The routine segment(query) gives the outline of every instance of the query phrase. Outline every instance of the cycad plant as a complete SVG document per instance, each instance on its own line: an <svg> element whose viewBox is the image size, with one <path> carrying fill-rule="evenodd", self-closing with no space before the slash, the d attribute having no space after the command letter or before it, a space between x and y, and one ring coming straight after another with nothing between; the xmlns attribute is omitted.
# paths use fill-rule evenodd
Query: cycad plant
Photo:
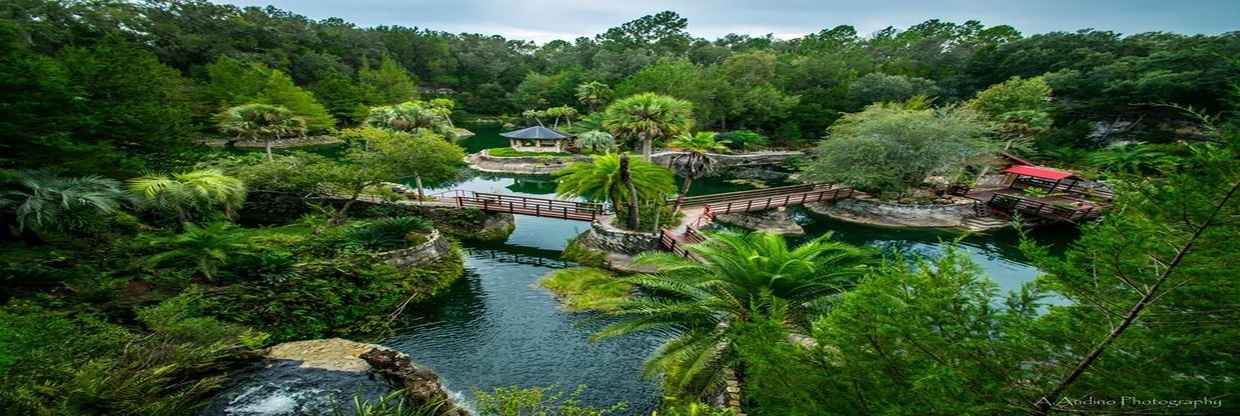
<svg viewBox="0 0 1240 416"><path fill-rule="evenodd" d="M119 207L122 194L119 181L95 176L89 176L72 178L59 176L51 171L36 171L14 172L9 180L13 189L0 193L0 209L14 214L18 226L15 231L19 233L29 229L40 231L69 231L86 225L94 215L113 212Z"/></svg>
<svg viewBox="0 0 1240 416"><path fill-rule="evenodd" d="M695 134L682 134L672 141L668 143L668 147L684 152L671 157L670 168L684 179L681 191L676 200L673 211L678 212L691 187L694 180L710 174L714 169L714 160L706 154L710 152L722 152L727 150L726 145L729 141L716 139L716 132L699 132Z"/></svg>
<svg viewBox="0 0 1240 416"><path fill-rule="evenodd" d="M591 161L573 163L556 173L558 180L556 195L563 197L579 197L596 202L610 202L617 209L623 206L628 206L627 228L638 229L638 206L640 202L653 201L660 201L675 191L675 186L671 171L649 162L629 159L627 155L605 154L593 156Z"/></svg>
<svg viewBox="0 0 1240 416"><path fill-rule="evenodd" d="M233 224L225 222L215 222L203 227L190 223L184 224L184 232L175 235L150 239L151 244L165 251L146 258L146 264L152 268L174 261L188 261L194 264L196 270L209 280L214 280L220 266L226 263L230 256L249 252L248 240L236 230Z"/></svg>
<svg viewBox="0 0 1240 416"><path fill-rule="evenodd" d="M179 223L185 223L196 219L197 215L220 209L230 218L244 203L247 191L245 185L241 180L224 174L218 169L202 169L168 175L157 174L144 176L132 179L127 182L128 189L139 199L140 203L156 210L174 212Z"/></svg>
<svg viewBox="0 0 1240 416"><path fill-rule="evenodd" d="M637 276L628 280L648 295L623 302L605 315L619 320L595 334L596 339L642 332L666 333L673 335L649 357L643 369L647 376L662 374L665 387L672 394L702 395L719 388L729 370L744 374L734 355L733 343L747 323L760 317L780 316L791 334L808 334L809 321L858 280L874 258L868 250L830 240L830 233L791 248L782 236L758 232L752 233L718 232L705 242L688 247L697 260L666 253L648 253L637 257L637 263L658 267L658 273Z"/></svg>

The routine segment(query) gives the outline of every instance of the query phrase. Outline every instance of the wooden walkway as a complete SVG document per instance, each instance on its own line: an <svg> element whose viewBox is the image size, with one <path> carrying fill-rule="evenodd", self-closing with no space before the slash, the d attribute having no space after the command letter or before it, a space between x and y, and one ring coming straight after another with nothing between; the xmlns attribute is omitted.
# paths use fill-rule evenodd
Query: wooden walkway
<svg viewBox="0 0 1240 416"><path fill-rule="evenodd" d="M979 201L994 210L1009 216L1019 214L1052 221L1076 223L1096 218L1100 216L1103 207L1095 203L1075 198L1060 196L1032 197L1008 188L1002 189L974 189L964 194L965 197Z"/></svg>
<svg viewBox="0 0 1240 416"><path fill-rule="evenodd" d="M457 190L440 195L440 199L452 202L461 208L474 208L484 211L528 215L550 218L592 222L609 213L604 205L596 203L560 200L512 195Z"/></svg>

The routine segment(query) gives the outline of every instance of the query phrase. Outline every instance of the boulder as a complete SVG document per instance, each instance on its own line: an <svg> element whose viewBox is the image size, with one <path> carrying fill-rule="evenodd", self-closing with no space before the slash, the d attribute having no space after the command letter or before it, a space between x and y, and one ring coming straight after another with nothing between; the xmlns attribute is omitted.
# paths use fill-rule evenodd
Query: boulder
<svg viewBox="0 0 1240 416"><path fill-rule="evenodd" d="M789 211L780 206L780 208L756 212L722 214L715 216L714 220L718 222L737 226L752 230L788 236L798 236L806 234L804 229L795 222Z"/></svg>
<svg viewBox="0 0 1240 416"><path fill-rule="evenodd" d="M284 343L268 348L262 361L230 378L226 389L211 399L197 415L202 416L307 416L332 415L337 408L349 415L355 395L374 403L397 389L404 389L411 403L444 402L438 414L449 416L466 416L466 412L454 404L433 372L413 364L406 355L380 346L334 338Z"/></svg>

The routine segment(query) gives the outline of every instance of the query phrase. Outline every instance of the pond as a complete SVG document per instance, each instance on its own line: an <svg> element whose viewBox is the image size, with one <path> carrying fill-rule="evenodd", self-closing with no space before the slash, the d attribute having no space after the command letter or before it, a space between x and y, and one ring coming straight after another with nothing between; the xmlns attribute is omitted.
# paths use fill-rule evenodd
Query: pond
<svg viewBox="0 0 1240 416"><path fill-rule="evenodd" d="M561 266L558 256L568 240L589 228L586 223L518 215L515 232L502 244L466 245L465 275L442 296L406 313L416 323L401 334L381 343L404 352L440 374L449 388L460 393L468 404L473 389L487 390L505 386L556 386L568 390L587 384L583 403L604 406L620 400L631 404L626 414L648 414L660 401L657 382L640 378L641 362L661 340L656 335L632 336L591 343L588 337L604 324L588 314L564 312L551 294L537 286L538 278ZM949 231L876 228L835 221L793 207L796 220L805 227L809 237L832 231L836 240L879 248L886 252L936 256L960 235ZM1017 249L1018 236L1009 230L966 237L958 246L1007 292L1039 274ZM431 193L452 189L546 197L554 194L556 181L550 176L473 174L451 183L437 184ZM468 126L479 135L460 142L470 151L506 145L496 126ZM721 178L706 178L695 183L692 195L750 189L755 185ZM1076 235L1073 229L1041 229L1033 234L1037 240L1061 249Z"/></svg>

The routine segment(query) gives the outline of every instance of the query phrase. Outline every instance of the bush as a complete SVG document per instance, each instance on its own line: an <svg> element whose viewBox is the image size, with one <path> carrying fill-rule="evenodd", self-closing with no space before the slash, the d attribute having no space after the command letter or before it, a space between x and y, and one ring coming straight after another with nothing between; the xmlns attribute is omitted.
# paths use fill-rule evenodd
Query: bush
<svg viewBox="0 0 1240 416"><path fill-rule="evenodd" d="M428 220L418 217L395 217L376 220L366 223L354 224L346 234L346 238L368 250L384 251L411 246L408 236L414 232L428 232L432 229L432 225Z"/></svg>
<svg viewBox="0 0 1240 416"><path fill-rule="evenodd" d="M581 405L578 398L585 391L585 386L580 386L566 396L563 391L555 391L555 386L523 388L514 387L498 387L492 392L474 391L478 404L477 409L479 415L492 416L522 416L529 415L552 416L602 416L614 414L624 411L627 407L627 403L618 403L604 409L599 409Z"/></svg>
<svg viewBox="0 0 1240 416"><path fill-rule="evenodd" d="M581 243L579 238L574 238L568 242L561 255L563 259L575 262L582 265L592 267L601 268L606 266L606 252L595 250L586 247Z"/></svg>
<svg viewBox="0 0 1240 416"><path fill-rule="evenodd" d="M727 141L726 146L734 150L754 150L762 148L768 145L769 141L767 137L749 130L738 130L736 131L724 132L717 135L716 139Z"/></svg>

